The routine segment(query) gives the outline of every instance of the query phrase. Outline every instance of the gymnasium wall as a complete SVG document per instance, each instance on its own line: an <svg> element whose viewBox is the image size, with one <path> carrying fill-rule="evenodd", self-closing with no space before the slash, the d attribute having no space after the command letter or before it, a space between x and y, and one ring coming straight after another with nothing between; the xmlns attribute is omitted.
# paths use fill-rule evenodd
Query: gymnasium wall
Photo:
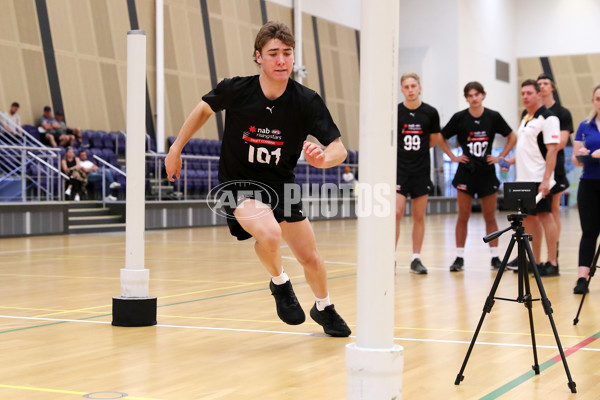
<svg viewBox="0 0 600 400"><path fill-rule="evenodd" d="M153 135L156 109L155 50L155 0L3 0L0 23L0 110L7 111L12 101L21 103L20 113L25 124L35 124L45 104L64 111L68 124L85 129L104 130L124 130L126 113L126 38L128 29L144 29L147 35L147 131ZM265 20L281 20L293 28L293 13L290 7L262 0L164 0L165 64L165 137L176 135L185 118L206 93L221 79L231 76L257 74L259 70L252 60L253 40ZM358 35L355 29L304 13L303 18L304 63L309 74L303 83L322 95L342 133L346 146L351 149L358 148ZM200 138L217 139L222 128L222 116L216 116L195 135Z"/></svg>
<svg viewBox="0 0 600 400"><path fill-rule="evenodd" d="M560 56L519 58L518 65L519 83L527 79L534 79L543 72L550 74L554 77L559 98L562 105L571 111L573 119L574 129L576 130L580 122L588 117L593 108L591 101L593 88L600 83L600 53L595 54L569 55ZM519 98L519 109L523 111L523 106Z"/></svg>

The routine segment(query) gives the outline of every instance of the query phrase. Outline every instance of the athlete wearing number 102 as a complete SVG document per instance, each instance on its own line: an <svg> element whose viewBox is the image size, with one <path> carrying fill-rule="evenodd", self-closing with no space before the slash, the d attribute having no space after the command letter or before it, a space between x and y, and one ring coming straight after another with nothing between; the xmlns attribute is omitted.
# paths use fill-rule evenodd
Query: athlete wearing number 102
<svg viewBox="0 0 600 400"><path fill-rule="evenodd" d="M411 195L411 205L413 220L412 243L413 256L410 266L410 271L416 274L427 274L427 270L421 261L420 255L425 229L425 214L429 192L432 188L430 176L430 147L437 143L454 162L466 162L466 157L455 157L440 132L439 116L436 109L420 100L419 96L421 91L419 76L413 72L402 75L400 82L405 101L398 105L397 177L396 198L396 247L399 239L400 223L403 216L407 197Z"/></svg>
<svg viewBox="0 0 600 400"><path fill-rule="evenodd" d="M166 174L172 182L174 173L178 179L181 168L181 149L215 111L226 110L225 127L219 167L220 188L234 200L228 211L230 232L240 240L254 237L256 254L271 276L269 286L276 303L277 314L286 324L295 325L305 322L305 314L296 297L289 278L282 268L281 243L283 238L303 268L306 280L315 295L315 303L309 314L331 336L348 336L352 332L330 302L324 263L316 247L315 236L310 223L303 215L299 204L291 204L291 214L286 211L286 199L281 197L284 186L294 182L293 170L302 151L307 162L316 168L328 168L339 164L346 158L347 152L340 138L340 133L321 98L317 93L291 80L290 76L293 69L295 40L289 28L281 22L267 22L256 36L254 47L255 62L260 66L260 75L226 79L204 97L184 123L165 160ZM309 133L326 145L325 149L305 141ZM281 201L264 201L275 194Z"/></svg>
<svg viewBox="0 0 600 400"><path fill-rule="evenodd" d="M457 190L458 215L455 232L457 252L457 256L449 270L454 272L462 270L464 263L464 249L473 199L476 195L479 198L486 227L486 233L489 234L498 230L495 214L499 181L496 176L494 165L501 158L506 156L515 145L517 137L499 113L493 110L483 107L482 103L486 94L484 88L479 82L474 81L466 84L464 88L464 95L470 107L454 114L442 131L444 137L448 139L456 135L463 154L468 157L469 162L458 166L453 183ZM494 157L491 152L496 133L508 138L499 157ZM498 239L490 241L491 263L492 269L498 269L501 263L498 254Z"/></svg>

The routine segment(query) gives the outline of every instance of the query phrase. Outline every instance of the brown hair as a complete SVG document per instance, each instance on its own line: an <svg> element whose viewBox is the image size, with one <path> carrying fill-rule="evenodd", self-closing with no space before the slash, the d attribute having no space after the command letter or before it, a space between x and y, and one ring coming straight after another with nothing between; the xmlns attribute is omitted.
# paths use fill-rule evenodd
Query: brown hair
<svg viewBox="0 0 600 400"><path fill-rule="evenodd" d="M277 21L270 21L261 27L255 39L253 57L256 63L256 50L261 54L262 48L271 40L276 38L288 46L295 48L295 39L293 34L289 28L285 23Z"/></svg>
<svg viewBox="0 0 600 400"><path fill-rule="evenodd" d="M533 86L536 92L538 93L540 92L540 88L539 85L536 80L530 79L528 79L523 82L522 81L521 88L522 88L525 86Z"/></svg>
<svg viewBox="0 0 600 400"><path fill-rule="evenodd" d="M468 95L469 91L473 90L473 89L477 91L477 92L485 95L486 93L481 83L480 83L476 81L471 81L466 84L464 88L464 97L466 98Z"/></svg>
<svg viewBox="0 0 600 400"><path fill-rule="evenodd" d="M400 84L402 84L404 80L411 78L415 79L420 86L420 80L419 76L415 73L413 72L409 72L411 73L406 73L401 76L400 80Z"/></svg>

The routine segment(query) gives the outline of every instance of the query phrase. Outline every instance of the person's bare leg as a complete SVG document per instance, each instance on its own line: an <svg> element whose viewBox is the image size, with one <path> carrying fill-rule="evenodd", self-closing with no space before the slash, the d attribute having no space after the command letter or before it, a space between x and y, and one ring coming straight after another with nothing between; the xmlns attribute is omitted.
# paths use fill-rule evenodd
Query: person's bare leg
<svg viewBox="0 0 600 400"><path fill-rule="evenodd" d="M542 237L543 233L542 226L536 215L528 215L523 221L525 233L532 235L531 247L535 259L535 263L539 264L541 261L541 249Z"/></svg>
<svg viewBox="0 0 600 400"><path fill-rule="evenodd" d="M548 253L548 261L553 265L557 265L556 249L558 234L556 226L553 215L549 211L544 213L539 213L538 218L542 225L544 229L545 236Z"/></svg>
<svg viewBox="0 0 600 400"><path fill-rule="evenodd" d="M406 198L405 196L398 193L396 193L396 235L395 239L396 247L397 249L397 246L400 234L400 224L405 210Z"/></svg>
<svg viewBox="0 0 600 400"><path fill-rule="evenodd" d="M484 219L486 227L486 234L490 234L494 232L498 231L498 227L495 214L497 202L497 194L493 192L493 194L480 198L480 203L482 208L482 212ZM490 247L498 247L498 238L488 243Z"/></svg>
<svg viewBox="0 0 600 400"><path fill-rule="evenodd" d="M291 223L283 222L280 225L283 237L296 258L303 267L306 280L316 297L321 298L328 297L327 276L323 261L317 249L315 237L309 219L305 220Z"/></svg>
<svg viewBox="0 0 600 400"><path fill-rule="evenodd" d="M466 238L468 233L468 222L470 218L473 198L468 194L459 190L457 193L457 199L458 215L456 223L455 232L455 240L457 248L464 248L466 242Z"/></svg>
<svg viewBox="0 0 600 400"><path fill-rule="evenodd" d="M425 230L425 218L428 196L429 195L424 195L419 197L411 199L412 209L413 224L412 239L412 246L413 254L419 254L421 251L424 238Z"/></svg>
<svg viewBox="0 0 600 400"><path fill-rule="evenodd" d="M261 261L271 276L278 276L282 273L281 254L280 250L282 234L281 229L274 217L272 211L265 209L265 205L253 199L248 199L240 204L234 211L234 215L241 226L255 238L255 251Z"/></svg>

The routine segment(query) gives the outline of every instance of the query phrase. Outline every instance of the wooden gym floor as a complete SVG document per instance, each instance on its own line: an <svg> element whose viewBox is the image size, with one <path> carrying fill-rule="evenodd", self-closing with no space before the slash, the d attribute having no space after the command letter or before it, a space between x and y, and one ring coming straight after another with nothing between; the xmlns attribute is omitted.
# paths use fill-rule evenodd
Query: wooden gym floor
<svg viewBox="0 0 600 400"><path fill-rule="evenodd" d="M268 287L268 277L254 254L252 241L236 242L224 227L146 232L146 268L150 269L150 295L158 297L158 326L133 328L111 327L111 297L120 295L119 269L124 267L125 234L51 236L0 240L0 399L159 399L163 400L210 399L346 399L345 345L356 338L327 338L311 319L299 326L287 326L278 319ZM481 214L473 214L469 226L465 272L449 273L448 267L454 258L454 215L428 215L422 259L430 273L424 277L409 274L411 217L403 219L402 234L396 256L400 267L396 270L395 339L404 349L403 399L599 399L600 317L596 316L600 282L594 280L577 326L572 323L581 297L573 294L580 231L577 210L564 211L560 250L561 277L544 278L543 283L553 307L556 324L578 394L570 394L549 321L538 301L533 307L541 375L534 376L527 310L520 304L498 300L485 321L459 387L454 384L496 273L490 271L488 246L483 243L484 225ZM327 265L332 302L353 329L356 309L356 219L313 223L320 250ZM307 313L314 300L296 260L284 249L285 267ZM497 296L516 298L516 275L508 270L502 279ZM501 236L500 251L503 255L511 234ZM497 216L500 228L509 226L504 213Z"/></svg>

